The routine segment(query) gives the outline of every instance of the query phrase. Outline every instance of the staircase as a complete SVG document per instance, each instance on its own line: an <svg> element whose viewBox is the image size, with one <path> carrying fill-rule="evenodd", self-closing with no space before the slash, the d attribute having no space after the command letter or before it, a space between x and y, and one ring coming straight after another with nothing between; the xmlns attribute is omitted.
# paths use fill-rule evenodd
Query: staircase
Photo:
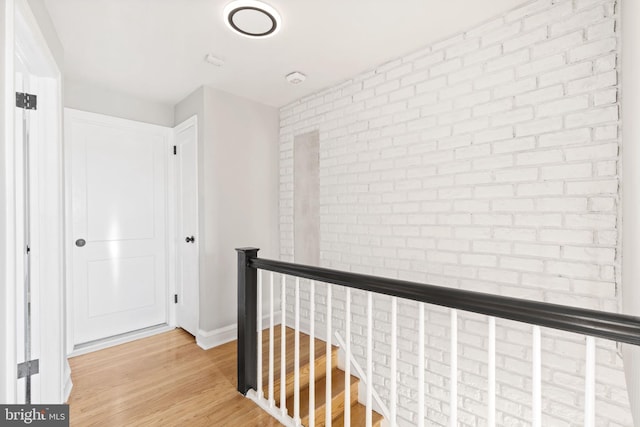
<svg viewBox="0 0 640 427"><path fill-rule="evenodd" d="M350 418L352 427L366 426L366 407L357 401L359 380L352 375L350 379L350 401L345 403L345 373L337 367L338 353L338 348L333 346L331 350L330 372L327 374L327 363L326 342L316 339L314 343L314 358L310 361L309 355L310 349L308 335L300 333L300 415L303 426L308 426L310 410L309 405L310 383L310 363L314 364L315 427L325 426L327 376L331 376L331 410L332 426L337 427L344 426L344 418L345 404L350 406ZM286 406L289 416L294 417L294 350L295 338L293 329L286 328L286 378ZM279 324L274 330L274 388L273 395L276 407L280 407L281 349L281 328ZM263 394L269 400L269 329L264 329L262 337ZM383 419L382 415L373 410L372 427L380 427Z"/></svg>

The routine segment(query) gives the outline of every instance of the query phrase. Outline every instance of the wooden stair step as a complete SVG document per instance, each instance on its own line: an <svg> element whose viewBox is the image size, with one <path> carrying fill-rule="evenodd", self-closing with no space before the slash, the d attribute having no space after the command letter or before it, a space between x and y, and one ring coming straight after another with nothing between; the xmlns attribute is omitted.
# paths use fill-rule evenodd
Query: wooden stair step
<svg viewBox="0 0 640 427"><path fill-rule="evenodd" d="M315 427L325 427L326 396L326 342L315 339L313 356L315 384ZM332 347L331 356L331 404L332 426L340 427L344 425L345 393L345 373L337 367L337 359L338 347ZM309 417L310 367L310 359L309 336L300 332L300 367L299 371L300 405L300 414L302 425L307 425ZM294 354L295 330L287 327L285 331L286 356L286 405L289 416L294 417L294 388L295 376L294 371L295 359ZM366 407L357 401L359 380L351 375L350 382L350 400L347 404L351 407L351 427L365 426L366 420ZM281 328L278 324L274 329L274 398L276 406L280 406ZM264 397L268 400L268 374L270 329L263 329L262 337L263 389ZM383 418L380 414L373 411L373 427L379 427Z"/></svg>
<svg viewBox="0 0 640 427"><path fill-rule="evenodd" d="M295 358L294 355L295 331L290 328L286 328L286 387L287 395L293 391ZM309 374L310 370L309 357L309 336L300 332L300 388L309 385ZM281 359L280 342L281 329L279 325L274 330L274 399L277 405L279 405L280 399L280 370ZM314 345L315 380L318 380L325 375L326 365L326 342L315 338ZM268 398L269 348L269 329L263 330L263 391L265 398ZM333 347L331 365L332 369L337 366L337 347Z"/></svg>
<svg viewBox="0 0 640 427"><path fill-rule="evenodd" d="M344 411L345 399L345 373L335 366L331 373L331 406L332 418L339 415ZM326 406L326 386L327 388L326 376L322 376L315 384L315 423L317 427L324 426ZM308 384L300 389L300 416L302 420L302 425L307 425L309 416L309 400L310 386ZM350 380L350 404L357 402L358 386L359 380L355 377L351 375ZM287 399L287 406L290 415L293 415L294 409L293 389L291 395Z"/></svg>
<svg viewBox="0 0 640 427"><path fill-rule="evenodd" d="M350 421L350 427L362 427L366 426L366 406L356 402L351 406ZM381 426L383 416L375 411L372 411L372 427L377 427ZM332 420L332 427L344 427L344 414L341 414Z"/></svg>

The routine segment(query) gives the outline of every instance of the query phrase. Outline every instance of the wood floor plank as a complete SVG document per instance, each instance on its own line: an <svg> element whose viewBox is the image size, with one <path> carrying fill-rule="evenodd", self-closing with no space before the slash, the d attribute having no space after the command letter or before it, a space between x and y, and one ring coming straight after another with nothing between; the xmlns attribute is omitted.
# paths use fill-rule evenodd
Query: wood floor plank
<svg viewBox="0 0 640 427"><path fill-rule="evenodd" d="M282 425L247 398L236 392L236 343L232 342L206 351L197 346L192 336L179 328L173 331L70 359L74 386L69 400L71 425L80 427L89 426L255 426L276 426Z"/></svg>

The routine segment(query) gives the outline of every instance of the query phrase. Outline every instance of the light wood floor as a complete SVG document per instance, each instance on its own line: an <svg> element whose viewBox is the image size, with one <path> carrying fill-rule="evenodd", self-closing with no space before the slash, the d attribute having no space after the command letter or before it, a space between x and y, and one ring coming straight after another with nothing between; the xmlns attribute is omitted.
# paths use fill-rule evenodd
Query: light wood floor
<svg viewBox="0 0 640 427"><path fill-rule="evenodd" d="M197 346L193 337L179 328L169 332L70 359L74 386L69 400L71 425L76 427L95 426L280 426L277 422L251 401L236 391L236 341L205 351Z"/></svg>

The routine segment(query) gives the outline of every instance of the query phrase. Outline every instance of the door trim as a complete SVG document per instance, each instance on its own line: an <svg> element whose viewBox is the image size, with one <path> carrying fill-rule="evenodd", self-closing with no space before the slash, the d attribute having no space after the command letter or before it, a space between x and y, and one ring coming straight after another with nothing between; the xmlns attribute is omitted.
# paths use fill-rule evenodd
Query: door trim
<svg viewBox="0 0 640 427"><path fill-rule="evenodd" d="M171 151L171 156L173 160L169 162L169 173L171 178L168 186L172 209L170 209L167 216L171 221L170 233L172 234L172 250L170 267L173 271L170 276L171 284L171 296L170 325L178 327L176 313L177 309L172 296L177 293L178 263L177 251L180 237L178 233L180 225L178 221L178 205L179 195L177 165L177 157L173 155L173 151ZM175 135L179 132L192 126L196 127L196 142L195 146L196 152L196 193L198 196L196 200L197 204L196 215L196 229L195 234L197 237L195 243L198 255L198 266L196 274L198 293L198 304L196 316L198 320L198 336L200 333L199 323L200 313L199 307L200 297L200 263L201 249L200 242L202 239L200 231L200 198L199 191L200 185L199 174L200 156L198 124L197 115L193 115L173 128L172 140L175 142Z"/></svg>

